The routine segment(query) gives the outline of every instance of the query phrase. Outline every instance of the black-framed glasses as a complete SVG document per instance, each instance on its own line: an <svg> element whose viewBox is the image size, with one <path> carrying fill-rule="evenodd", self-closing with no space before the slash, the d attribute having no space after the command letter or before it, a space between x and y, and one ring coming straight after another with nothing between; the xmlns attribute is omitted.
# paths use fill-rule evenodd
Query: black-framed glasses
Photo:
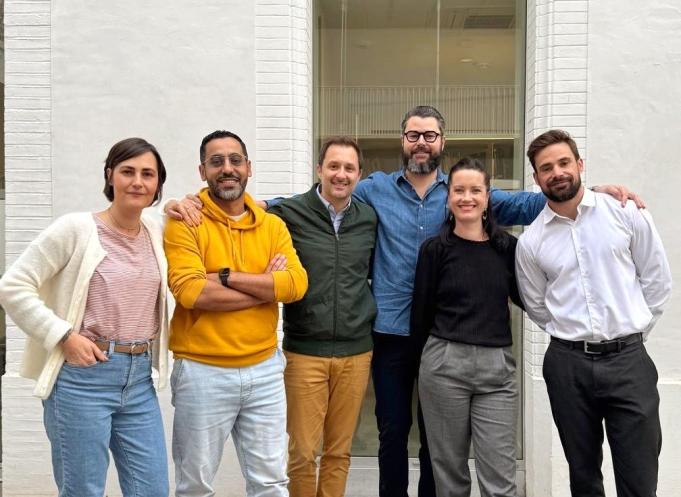
<svg viewBox="0 0 681 497"><path fill-rule="evenodd" d="M416 131L408 131L404 133L404 135L408 142L413 143L417 142L422 135L425 142L430 143L436 142L437 138L441 136L440 133L433 131L420 132Z"/></svg>
<svg viewBox="0 0 681 497"><path fill-rule="evenodd" d="M203 164L212 167L223 167L228 160L230 165L234 167L238 167L242 165L247 159L247 157L237 153L233 153L226 156L222 155L214 155L208 158Z"/></svg>

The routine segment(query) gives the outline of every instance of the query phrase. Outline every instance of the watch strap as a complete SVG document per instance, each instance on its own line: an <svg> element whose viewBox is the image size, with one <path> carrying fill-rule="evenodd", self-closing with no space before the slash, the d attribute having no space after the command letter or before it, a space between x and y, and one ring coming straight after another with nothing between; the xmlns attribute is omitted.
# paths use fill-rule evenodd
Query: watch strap
<svg viewBox="0 0 681 497"><path fill-rule="evenodd" d="M230 268L222 268L218 273L221 284L225 287L229 287L229 282Z"/></svg>

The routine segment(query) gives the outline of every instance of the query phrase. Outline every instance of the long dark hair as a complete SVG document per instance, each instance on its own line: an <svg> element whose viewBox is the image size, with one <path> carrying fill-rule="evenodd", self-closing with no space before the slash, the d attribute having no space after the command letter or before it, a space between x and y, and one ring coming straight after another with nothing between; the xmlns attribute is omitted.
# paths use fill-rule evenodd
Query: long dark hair
<svg viewBox="0 0 681 497"><path fill-rule="evenodd" d="M507 248L508 244L508 236L498 225L495 219L490 201L486 210L486 215L483 221L483 228L489 238L491 245L497 250L503 250ZM464 170L471 170L479 172L483 175L485 186L488 193L490 192L490 175L480 160L469 157L464 157L454 164L450 170L448 176L448 185L451 185L452 177L457 171ZM454 216L450 212L445 224L444 229L448 230L450 233L454 230L456 223Z"/></svg>

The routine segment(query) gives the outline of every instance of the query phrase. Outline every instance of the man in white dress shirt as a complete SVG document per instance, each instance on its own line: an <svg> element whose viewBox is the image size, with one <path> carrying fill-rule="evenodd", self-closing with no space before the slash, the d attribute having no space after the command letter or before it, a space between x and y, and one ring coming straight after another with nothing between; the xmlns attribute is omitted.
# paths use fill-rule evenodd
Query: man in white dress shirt
<svg viewBox="0 0 681 497"><path fill-rule="evenodd" d="M543 371L553 415L570 469L571 495L583 497L603 497L602 458L603 420L612 455L618 497L655 497L661 437L656 367L646 352L643 342L661 313L671 291L671 275L661 240L647 211L637 209L632 201L623 208L612 197L585 189L579 176L584 167L574 140L564 131L552 130L539 136L531 143L527 154L534 169L534 178L549 201L543 211L521 237L516 252L518 281L527 312L531 319L551 335L551 342L544 359Z"/></svg>

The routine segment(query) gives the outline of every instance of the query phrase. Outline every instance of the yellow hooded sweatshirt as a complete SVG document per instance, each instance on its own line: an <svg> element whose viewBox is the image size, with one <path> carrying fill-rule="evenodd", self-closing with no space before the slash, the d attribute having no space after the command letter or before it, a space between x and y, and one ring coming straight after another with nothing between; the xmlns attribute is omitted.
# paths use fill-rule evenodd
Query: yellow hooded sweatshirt
<svg viewBox="0 0 681 497"><path fill-rule="evenodd" d="M169 220L165 232L164 243L169 270L168 282L176 303L171 325L170 347L176 358L185 358L221 367L243 367L261 362L272 354L277 345L278 302L288 303L301 299L307 290L307 275L293 247L290 235L283 221L259 208L248 194L244 193L246 215L235 222L211 199L206 188L198 194L204 206L202 223L197 227L190 227L181 221ZM217 312L194 309L194 305L206 283L206 274L218 272L222 268L228 267L233 271L251 273L263 273L271 259L278 253L284 254L288 261L286 270L273 272L275 302L266 303L242 310Z"/></svg>

